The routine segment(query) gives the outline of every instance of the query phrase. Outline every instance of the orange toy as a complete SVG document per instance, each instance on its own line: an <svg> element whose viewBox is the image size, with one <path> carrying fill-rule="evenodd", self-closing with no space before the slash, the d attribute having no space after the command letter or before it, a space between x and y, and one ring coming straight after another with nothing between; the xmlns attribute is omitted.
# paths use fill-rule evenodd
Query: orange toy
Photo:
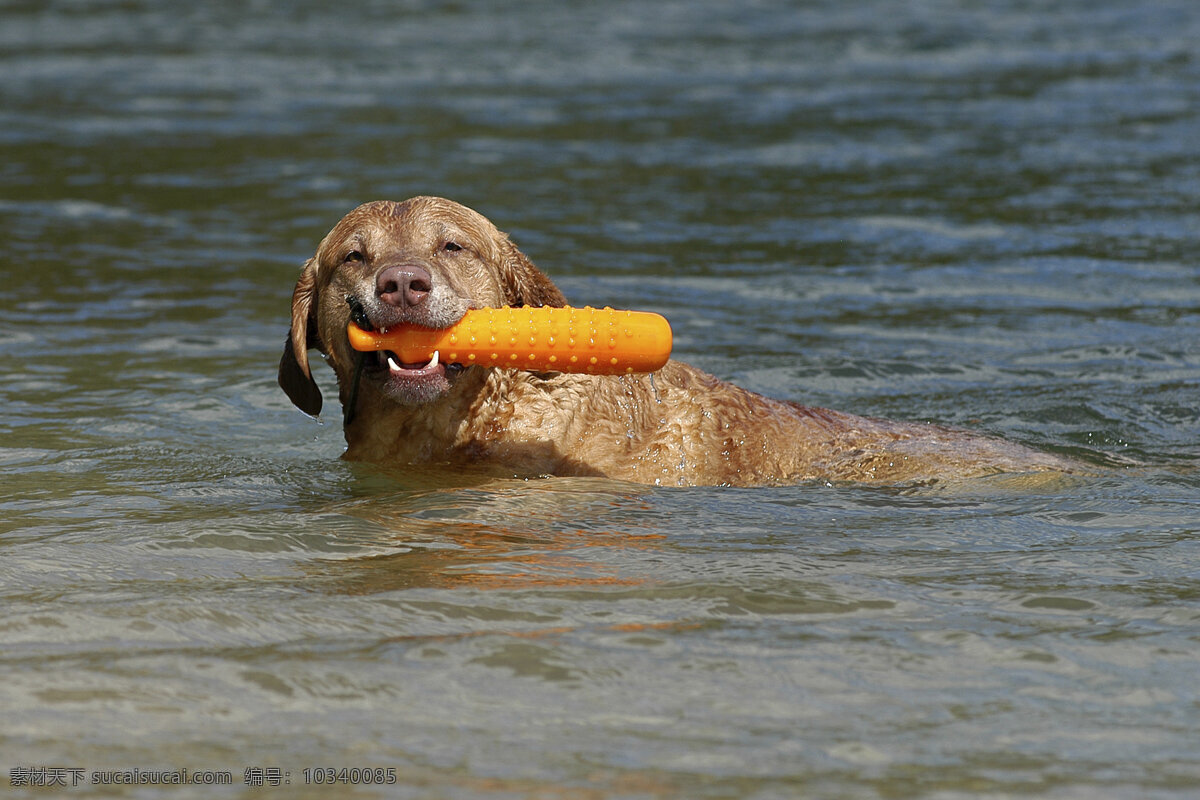
<svg viewBox="0 0 1200 800"><path fill-rule="evenodd" d="M402 362L412 364L429 362L437 352L442 362L533 370L617 375L658 370L668 361L672 346L672 334L668 321L658 314L625 310L561 307L506 307L469 310L459 322L446 329L432 329L406 324L382 331L366 331L351 322L348 328L350 346L359 351L389 350Z"/></svg>

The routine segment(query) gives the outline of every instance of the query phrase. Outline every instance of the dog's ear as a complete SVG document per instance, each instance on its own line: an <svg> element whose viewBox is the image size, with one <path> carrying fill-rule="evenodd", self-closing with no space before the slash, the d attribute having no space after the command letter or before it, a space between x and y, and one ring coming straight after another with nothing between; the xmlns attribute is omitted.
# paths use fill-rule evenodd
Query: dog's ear
<svg viewBox="0 0 1200 800"><path fill-rule="evenodd" d="M567 300L558 287L521 252L505 235L500 246L501 262L501 276L507 304L514 306L528 306L533 307L548 306L561 307L567 305Z"/></svg>
<svg viewBox="0 0 1200 800"><path fill-rule="evenodd" d="M308 349L318 346L316 319L316 285L317 263L313 257L305 264L293 294L291 326L288 337L285 342L279 368L278 381L280 386L294 404L305 413L316 417L322 408L322 396L319 388L312 376L308 358Z"/></svg>

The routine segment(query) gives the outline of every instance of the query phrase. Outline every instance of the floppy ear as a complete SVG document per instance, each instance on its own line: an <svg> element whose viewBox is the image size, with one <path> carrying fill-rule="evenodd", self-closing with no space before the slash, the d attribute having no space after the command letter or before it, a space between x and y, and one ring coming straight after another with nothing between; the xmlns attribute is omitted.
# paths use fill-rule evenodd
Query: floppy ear
<svg viewBox="0 0 1200 800"><path fill-rule="evenodd" d="M321 392L311 374L307 352L309 348L318 346L316 335L316 257L307 261L293 293L291 326L279 365L278 383L293 403L305 413L315 417L319 414L322 406Z"/></svg>
<svg viewBox="0 0 1200 800"><path fill-rule="evenodd" d="M529 306L533 307L548 306L561 307L567 305L567 300L558 287L521 252L505 235L500 245L501 257L501 276L507 303L514 306Z"/></svg>

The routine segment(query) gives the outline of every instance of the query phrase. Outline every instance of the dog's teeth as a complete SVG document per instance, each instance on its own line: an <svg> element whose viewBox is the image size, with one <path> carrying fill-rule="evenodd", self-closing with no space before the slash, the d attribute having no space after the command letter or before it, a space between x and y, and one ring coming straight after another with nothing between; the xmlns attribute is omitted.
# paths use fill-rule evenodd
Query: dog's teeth
<svg viewBox="0 0 1200 800"><path fill-rule="evenodd" d="M380 329L380 333L383 334L387 334L389 329L385 326Z"/></svg>
<svg viewBox="0 0 1200 800"><path fill-rule="evenodd" d="M387 363L390 369L393 373L400 372L411 372L413 368L407 368L398 363L392 355L387 356ZM440 360L440 355L439 351L434 351L432 358L422 369L430 369L437 366Z"/></svg>

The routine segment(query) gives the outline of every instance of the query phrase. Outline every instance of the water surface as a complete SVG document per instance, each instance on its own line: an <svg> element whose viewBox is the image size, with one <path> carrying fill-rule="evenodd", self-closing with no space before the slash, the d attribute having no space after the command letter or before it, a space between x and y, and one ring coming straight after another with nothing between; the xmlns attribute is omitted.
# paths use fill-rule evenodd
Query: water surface
<svg viewBox="0 0 1200 800"><path fill-rule="evenodd" d="M0 768L140 769L229 770L233 787L75 787L104 796L697 797L1192 797L1200 786L1200 448L1200 160L1200 7L1178 0L1135 9L1120 2L842 4L609 3L96 3L0 5L0 432ZM521 480L346 464L336 413L316 423L292 408L274 383L294 279L322 235L356 203L424 193L450 196L493 218L577 302L657 310L674 323L677 356L756 391L847 411L968 426L1086 461L1098 474L1053 480L1005 478L911 490L813 484L774 489L659 489L598 480ZM393 787L306 786L305 768L394 767ZM256 790L243 782L247 767L284 769L291 786Z"/></svg>

